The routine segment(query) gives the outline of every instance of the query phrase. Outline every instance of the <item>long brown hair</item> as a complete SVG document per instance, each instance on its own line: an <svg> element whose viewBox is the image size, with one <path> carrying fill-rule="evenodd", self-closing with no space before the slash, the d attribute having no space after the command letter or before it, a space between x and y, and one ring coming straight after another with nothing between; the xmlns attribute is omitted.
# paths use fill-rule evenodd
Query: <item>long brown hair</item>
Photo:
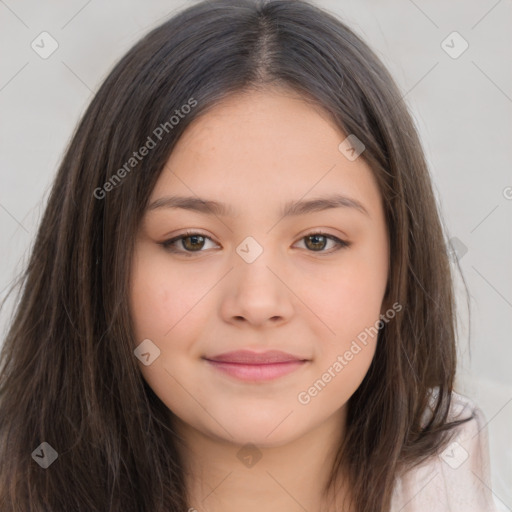
<svg viewBox="0 0 512 512"><path fill-rule="evenodd" d="M357 512L388 512L396 476L443 448L455 423L447 423L456 367L454 301L447 247L423 152L411 117L392 78L369 47L336 17L302 0L259 0L210 1L194 4L150 32L120 60L99 89L76 129L56 176L20 288L19 299L0 355L0 507L1 511L152 511L187 511L183 470L168 410L144 381L133 353L134 339L128 304L130 268L136 230L153 187L176 142L189 124L227 95L254 87L286 86L293 89L326 110L345 134L353 134L366 146L363 156L372 168L383 198L389 234L391 261L385 304L401 303L403 310L380 330L376 353L365 379L349 401L346 437L340 449L328 488L334 487L341 468L346 466ZM33 452L46 441L59 455L47 470L35 462ZM431 389L437 389L431 420L421 423ZM134 152L149 142L149 136L154 144L143 158L131 161Z"/></svg>

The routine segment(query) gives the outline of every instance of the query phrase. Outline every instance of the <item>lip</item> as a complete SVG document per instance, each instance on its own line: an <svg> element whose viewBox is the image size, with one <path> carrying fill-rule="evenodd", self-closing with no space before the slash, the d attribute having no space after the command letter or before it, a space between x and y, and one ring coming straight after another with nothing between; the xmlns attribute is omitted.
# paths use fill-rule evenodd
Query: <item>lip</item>
<svg viewBox="0 0 512 512"><path fill-rule="evenodd" d="M246 350L241 350L220 354L211 358L205 358L207 362L220 371L241 380L248 381L264 381L276 379L292 372L304 365L309 360L281 351L273 350L260 353Z"/></svg>
<svg viewBox="0 0 512 512"><path fill-rule="evenodd" d="M296 361L303 361L307 359L277 350L273 350L262 352L256 352L248 350L239 350L224 353L211 357L205 358L210 361L229 363L233 363L253 365L261 364L286 363Z"/></svg>

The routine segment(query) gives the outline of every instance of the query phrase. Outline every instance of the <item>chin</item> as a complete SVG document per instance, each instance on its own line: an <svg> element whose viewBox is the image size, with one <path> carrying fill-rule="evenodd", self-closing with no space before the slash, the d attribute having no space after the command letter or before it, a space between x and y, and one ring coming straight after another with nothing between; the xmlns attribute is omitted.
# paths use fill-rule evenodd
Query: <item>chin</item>
<svg viewBox="0 0 512 512"><path fill-rule="evenodd" d="M275 427L275 425L271 428L266 428L261 429L255 428L247 428L242 424L242 428L238 429L234 432L230 431L233 437L224 435L224 440L233 444L241 446L254 445L261 449L268 448L272 448L285 445L301 435L298 433L294 434L289 432L274 432L269 435Z"/></svg>
<svg viewBox="0 0 512 512"><path fill-rule="evenodd" d="M223 420L219 416L219 423L227 428L228 433L218 424L212 425L216 435L222 437L224 441L239 445L253 444L262 448L280 446L288 443L301 436L302 432L297 429L297 419L290 414L291 410L289 409L284 412L280 412L274 416L270 416L242 415Z"/></svg>

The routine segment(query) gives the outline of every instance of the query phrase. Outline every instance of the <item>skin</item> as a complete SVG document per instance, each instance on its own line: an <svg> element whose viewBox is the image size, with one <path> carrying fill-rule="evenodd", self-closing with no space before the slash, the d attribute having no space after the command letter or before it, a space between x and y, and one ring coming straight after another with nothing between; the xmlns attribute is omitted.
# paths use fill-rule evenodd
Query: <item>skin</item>
<svg viewBox="0 0 512 512"><path fill-rule="evenodd" d="M351 162L337 147L346 137L324 111L289 90L276 88L233 94L191 124L177 143L152 193L149 203L170 195L191 195L226 203L237 213L234 217L210 215L189 210L163 207L148 210L137 234L131 282L130 305L138 343L149 338L161 353L149 366L139 365L144 378L173 414L175 427L186 442L181 449L186 469L190 506L199 511L321 510L325 504L322 492L337 448L345 432L347 402L362 382L376 350L375 336L307 404L299 403L298 394L308 390L348 349L360 333L380 320L389 266L387 231L381 197L371 170L362 156ZM301 368L272 382L244 382L224 374L202 358L237 349L277 349L309 359ZM364 204L367 215L354 208L340 207L282 219L280 211L286 201L323 197L337 191ZM251 264L244 260L235 249L250 235L264 250ZM174 244L175 254L160 244L187 230L196 231L210 239L183 239ZM323 232L352 243L335 251L337 244L327 238L307 243L306 235ZM262 455L250 468L242 456ZM350 493L340 485L338 499Z"/></svg>

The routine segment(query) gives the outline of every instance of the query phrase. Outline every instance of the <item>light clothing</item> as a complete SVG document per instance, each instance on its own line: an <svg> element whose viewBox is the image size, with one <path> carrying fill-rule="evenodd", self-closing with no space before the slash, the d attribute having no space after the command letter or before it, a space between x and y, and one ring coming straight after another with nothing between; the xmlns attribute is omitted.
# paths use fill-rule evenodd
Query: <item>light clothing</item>
<svg viewBox="0 0 512 512"><path fill-rule="evenodd" d="M412 469L397 480L392 501L391 512L498 512L491 489L488 435L485 417L482 412L470 399L454 392L452 398L449 419L462 419L474 415L473 419L455 428L457 433L444 451L438 456L432 457L421 465Z"/></svg>

